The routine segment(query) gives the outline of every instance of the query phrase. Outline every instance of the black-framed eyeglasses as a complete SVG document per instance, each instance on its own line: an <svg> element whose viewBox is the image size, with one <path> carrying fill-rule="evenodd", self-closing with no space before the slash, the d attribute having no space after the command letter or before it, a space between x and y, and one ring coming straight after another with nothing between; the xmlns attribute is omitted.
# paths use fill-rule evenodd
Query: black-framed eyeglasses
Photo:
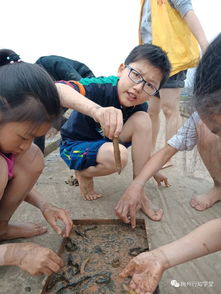
<svg viewBox="0 0 221 294"><path fill-rule="evenodd" d="M130 66L128 65L126 65L126 68L130 69L129 70L128 76L132 82L133 82L137 84L143 83L143 89L145 93L151 96L153 96L157 94L158 90L155 86L145 80L144 79L140 73Z"/></svg>

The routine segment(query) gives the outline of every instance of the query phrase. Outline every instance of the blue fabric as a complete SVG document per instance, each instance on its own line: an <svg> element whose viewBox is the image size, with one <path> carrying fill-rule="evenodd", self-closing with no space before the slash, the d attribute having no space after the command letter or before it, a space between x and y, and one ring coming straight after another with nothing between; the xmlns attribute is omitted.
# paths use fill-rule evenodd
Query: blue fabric
<svg viewBox="0 0 221 294"><path fill-rule="evenodd" d="M81 170L97 164L96 159L99 148L106 142L112 142L108 138L104 137L100 124L96 122L88 116L76 111L73 111L66 123L62 126L61 131L62 142L60 148L60 154L62 158L69 167L70 169ZM118 95L117 86L119 78L114 76L109 77L89 78L82 79L78 82L70 81L60 81L60 83L67 84L86 96L87 98L104 107L112 106L122 110L124 123L128 120L131 115L138 111L147 111L147 102L133 107L122 107L119 102ZM125 147L129 147L132 143L128 142L126 143L122 143Z"/></svg>
<svg viewBox="0 0 221 294"><path fill-rule="evenodd" d="M87 168L91 166L95 166L97 164L96 159L98 151L103 144L109 142L113 142L107 138L99 140L95 141L79 141L65 140L61 142L60 149L60 155L70 169L78 170L82 170ZM131 143L132 142L121 143L123 142L120 143L126 147L126 148L130 147Z"/></svg>
<svg viewBox="0 0 221 294"><path fill-rule="evenodd" d="M43 56L39 58L35 63L41 66L56 80L79 80L82 78L90 77L94 77L94 75L90 68L84 64L84 63L61 56L53 55L51 55L47 56Z"/></svg>
<svg viewBox="0 0 221 294"><path fill-rule="evenodd" d="M60 148L60 155L70 169L78 170L82 170L87 168L90 166L94 166L98 163L96 161L97 153L100 147L105 143L109 141L108 139L102 139L102 140L86 142L87 141L76 141L68 140L62 141Z"/></svg>
<svg viewBox="0 0 221 294"><path fill-rule="evenodd" d="M109 77L89 78L82 79L79 81L84 88L86 97L101 106L104 107L112 106L116 108L121 109L123 116L124 124L131 115L138 111L147 111L147 103L140 104L134 107L124 107L120 105L118 97L117 86L119 78L114 76ZM102 139L104 138L101 128L99 123L95 122L92 118L77 111L73 111L66 123L62 126L61 131L61 135L63 140L69 139L73 140L82 141L90 141ZM80 92L79 88L78 83L62 81L61 82L72 86L76 90Z"/></svg>

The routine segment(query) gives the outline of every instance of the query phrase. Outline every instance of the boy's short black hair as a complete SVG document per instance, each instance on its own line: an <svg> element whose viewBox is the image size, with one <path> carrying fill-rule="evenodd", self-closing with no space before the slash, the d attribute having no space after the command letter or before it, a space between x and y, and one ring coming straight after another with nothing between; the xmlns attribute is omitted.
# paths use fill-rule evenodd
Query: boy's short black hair
<svg viewBox="0 0 221 294"><path fill-rule="evenodd" d="M166 52L164 51L158 46L150 44L142 44L144 45L139 45L134 48L129 54L127 58L125 60L125 65L129 65L130 63L135 62L140 60L144 60L148 62L152 65L158 68L159 68L163 75L163 79L161 80L160 87L165 83L169 76L171 68L171 65L167 56Z"/></svg>

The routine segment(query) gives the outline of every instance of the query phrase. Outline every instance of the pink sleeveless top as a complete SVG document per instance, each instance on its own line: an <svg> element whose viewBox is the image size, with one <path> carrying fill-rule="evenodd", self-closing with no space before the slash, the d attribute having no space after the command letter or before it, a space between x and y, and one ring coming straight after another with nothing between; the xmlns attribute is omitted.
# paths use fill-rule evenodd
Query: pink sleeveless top
<svg viewBox="0 0 221 294"><path fill-rule="evenodd" d="M8 167L8 177L12 177L13 175L14 159L14 155L12 154L5 154L1 152L0 151L0 155L4 157L7 163Z"/></svg>

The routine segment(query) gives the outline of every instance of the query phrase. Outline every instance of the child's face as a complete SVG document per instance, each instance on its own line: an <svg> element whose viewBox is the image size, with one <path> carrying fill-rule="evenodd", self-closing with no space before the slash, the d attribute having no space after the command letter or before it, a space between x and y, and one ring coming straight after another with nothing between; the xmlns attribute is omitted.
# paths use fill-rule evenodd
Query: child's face
<svg viewBox="0 0 221 294"><path fill-rule="evenodd" d="M34 123L29 122L25 121L27 122L10 122L3 125L0 129L0 151L5 153L9 153L18 154L25 151L29 148L32 143L34 138L38 136L42 136L45 135L51 126L51 124L47 123L43 123L42 125L38 126L37 127L32 124Z"/></svg>
<svg viewBox="0 0 221 294"><path fill-rule="evenodd" d="M221 115L219 114L217 114L210 117L203 118L203 116L201 116L202 121L203 121L211 132L216 135L220 137L221 137Z"/></svg>
<svg viewBox="0 0 221 294"><path fill-rule="evenodd" d="M121 64L118 71L118 75L120 78L118 84L118 91L119 101L122 106L128 107L135 106L141 104L150 99L155 90L158 90L163 76L161 71L157 68L144 60L140 60L129 64L129 68L123 64ZM146 93L144 90L144 82L136 83L132 80L136 80L138 81L143 79L146 83L145 87Z"/></svg>

